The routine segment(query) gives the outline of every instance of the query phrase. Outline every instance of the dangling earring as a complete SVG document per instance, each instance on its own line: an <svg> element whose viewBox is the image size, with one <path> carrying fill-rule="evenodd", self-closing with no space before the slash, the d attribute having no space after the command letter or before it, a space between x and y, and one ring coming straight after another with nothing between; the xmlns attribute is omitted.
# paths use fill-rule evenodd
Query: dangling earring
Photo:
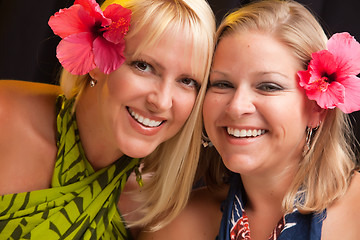
<svg viewBox="0 0 360 240"><path fill-rule="evenodd" d="M96 80L92 78L91 77L90 83L89 81L90 87L94 87L97 83L97 80Z"/></svg>
<svg viewBox="0 0 360 240"><path fill-rule="evenodd" d="M306 140L305 149L305 153L307 153L310 149L310 144L313 132L313 129L309 127L306 127Z"/></svg>
<svg viewBox="0 0 360 240"><path fill-rule="evenodd" d="M319 127L321 123L321 120L318 125L316 127L312 128L307 126L306 129L306 143L304 147L304 154L306 154L310 149L311 145L311 141L314 133Z"/></svg>
<svg viewBox="0 0 360 240"><path fill-rule="evenodd" d="M214 146L213 145L209 138L204 132L203 130L202 133L202 139L201 139L203 147L205 147L205 148L209 146L210 147Z"/></svg>

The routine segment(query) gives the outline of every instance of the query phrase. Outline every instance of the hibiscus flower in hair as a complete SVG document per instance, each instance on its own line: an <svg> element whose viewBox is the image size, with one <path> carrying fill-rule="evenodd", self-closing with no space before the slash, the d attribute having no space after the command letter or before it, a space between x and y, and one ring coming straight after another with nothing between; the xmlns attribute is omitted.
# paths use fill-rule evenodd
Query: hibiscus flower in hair
<svg viewBox="0 0 360 240"><path fill-rule="evenodd" d="M306 71L299 71L298 75L300 79L299 83L305 90L307 95L310 100L315 100L320 107L326 109L331 109L337 107L345 113L349 113L360 110L360 80L357 76L360 72L360 44L347 32L334 34L327 42L327 50L323 50L312 54L312 59L310 62Z"/></svg>
<svg viewBox="0 0 360 240"><path fill-rule="evenodd" d="M75 0L74 5L66 9L62 9L49 19L49 26L53 29L54 33L62 38L57 48L57 57L64 68L71 73L75 75L82 75L87 73L97 67L102 71L107 74L117 69L125 60L123 53L125 46L125 42L124 37L129 28L131 15L131 10L125 8L118 4L109 5L103 12L95 0Z"/></svg>

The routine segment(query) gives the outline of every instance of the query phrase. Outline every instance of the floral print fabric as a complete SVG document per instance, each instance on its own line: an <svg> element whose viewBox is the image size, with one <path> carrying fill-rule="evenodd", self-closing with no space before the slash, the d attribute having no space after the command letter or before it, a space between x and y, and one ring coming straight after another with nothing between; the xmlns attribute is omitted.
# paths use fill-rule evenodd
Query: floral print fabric
<svg viewBox="0 0 360 240"><path fill-rule="evenodd" d="M233 174L231 180L229 193L227 198L223 204L223 215L217 240L251 240L251 233L247 215L244 210L244 205L243 196L244 192L239 174ZM326 211L319 214L310 214L304 215L295 210L295 211L282 217L273 231L269 235L269 240L321 240L321 235L322 223L326 216Z"/></svg>

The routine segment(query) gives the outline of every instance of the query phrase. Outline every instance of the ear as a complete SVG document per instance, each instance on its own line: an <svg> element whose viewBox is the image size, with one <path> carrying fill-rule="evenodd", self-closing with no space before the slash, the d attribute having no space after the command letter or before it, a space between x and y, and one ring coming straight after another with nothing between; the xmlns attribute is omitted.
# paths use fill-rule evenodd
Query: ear
<svg viewBox="0 0 360 240"><path fill-rule="evenodd" d="M92 70L89 73L90 77L95 80L100 81L102 81L102 79L105 79L106 75L106 74L102 72L99 68L96 68Z"/></svg>
<svg viewBox="0 0 360 240"><path fill-rule="evenodd" d="M308 127L314 128L319 126L321 122L323 122L327 112L326 109L321 108L315 101L312 101L311 104L311 113L308 122Z"/></svg>

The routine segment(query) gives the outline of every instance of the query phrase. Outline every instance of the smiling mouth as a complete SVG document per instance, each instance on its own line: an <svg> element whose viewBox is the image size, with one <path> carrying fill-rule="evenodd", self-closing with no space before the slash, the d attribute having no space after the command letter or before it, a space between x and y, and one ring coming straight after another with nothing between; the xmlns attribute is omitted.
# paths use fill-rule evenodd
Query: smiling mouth
<svg viewBox="0 0 360 240"><path fill-rule="evenodd" d="M231 136L238 138L249 138L261 136L261 135L265 134L266 130L262 129L238 129L227 127L227 133Z"/></svg>
<svg viewBox="0 0 360 240"><path fill-rule="evenodd" d="M135 112L129 108L127 108L128 111L134 120L135 120L139 123L146 127L157 127L161 125L164 121L160 121L152 120L141 115Z"/></svg>

